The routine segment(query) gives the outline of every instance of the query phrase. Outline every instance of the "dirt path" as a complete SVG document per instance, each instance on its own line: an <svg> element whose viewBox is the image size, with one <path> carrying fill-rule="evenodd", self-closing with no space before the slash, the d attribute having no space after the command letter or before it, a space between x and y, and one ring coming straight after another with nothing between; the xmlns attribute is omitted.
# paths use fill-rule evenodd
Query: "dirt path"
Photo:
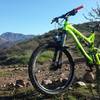
<svg viewBox="0 0 100 100"><path fill-rule="evenodd" d="M28 75L27 68L0 68L0 86L8 83L15 83L16 81L16 80L20 79L25 81L26 82L29 80Z"/></svg>
<svg viewBox="0 0 100 100"><path fill-rule="evenodd" d="M0 86L5 85L3 84L12 83L10 82L15 83L16 81L16 80L20 79L25 81L26 82L30 81L29 80L28 73L28 67L21 67L13 68L13 65L12 68L10 68L7 66L2 66L4 67L0 67ZM82 75L85 71L86 66L84 62L83 64L84 60L83 58L79 59L75 59L76 64L75 68L76 66L76 75L78 76L82 76ZM78 63L79 62L81 63Z"/></svg>

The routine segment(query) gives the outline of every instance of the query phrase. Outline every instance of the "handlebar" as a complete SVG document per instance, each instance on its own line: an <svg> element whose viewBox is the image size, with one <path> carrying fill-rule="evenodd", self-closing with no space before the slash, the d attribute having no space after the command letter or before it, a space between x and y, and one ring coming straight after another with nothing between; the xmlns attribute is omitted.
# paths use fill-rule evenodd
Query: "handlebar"
<svg viewBox="0 0 100 100"><path fill-rule="evenodd" d="M62 15L58 17L56 17L52 20L51 24L55 22L59 23L58 22L59 18L63 18L66 19L66 16L74 16L79 10L83 8L83 5L80 6L70 11L65 14Z"/></svg>
<svg viewBox="0 0 100 100"><path fill-rule="evenodd" d="M74 9L78 11L79 10L83 8L83 5L80 6Z"/></svg>

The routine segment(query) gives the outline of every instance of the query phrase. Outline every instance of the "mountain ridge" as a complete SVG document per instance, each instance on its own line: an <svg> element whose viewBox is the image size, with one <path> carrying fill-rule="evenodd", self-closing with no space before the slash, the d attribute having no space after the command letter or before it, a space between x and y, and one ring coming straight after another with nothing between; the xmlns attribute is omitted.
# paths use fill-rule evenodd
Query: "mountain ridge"
<svg viewBox="0 0 100 100"><path fill-rule="evenodd" d="M9 32L4 32L6 33L2 33L0 36L1 37L9 41L16 42L17 41L21 41L32 38L34 35L25 35L21 33L17 33Z"/></svg>
<svg viewBox="0 0 100 100"><path fill-rule="evenodd" d="M25 41L30 39L34 37L34 35L25 35L20 33L6 32L4 34L3 32L0 36L0 49L8 48L19 42Z"/></svg>

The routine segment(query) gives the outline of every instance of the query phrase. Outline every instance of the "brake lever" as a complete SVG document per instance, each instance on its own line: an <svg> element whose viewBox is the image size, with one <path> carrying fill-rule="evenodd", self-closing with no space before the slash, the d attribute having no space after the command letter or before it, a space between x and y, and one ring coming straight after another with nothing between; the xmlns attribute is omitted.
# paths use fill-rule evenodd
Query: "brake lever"
<svg viewBox="0 0 100 100"><path fill-rule="evenodd" d="M51 24L55 22L58 23L59 22L59 18L57 17L56 17L52 20Z"/></svg>

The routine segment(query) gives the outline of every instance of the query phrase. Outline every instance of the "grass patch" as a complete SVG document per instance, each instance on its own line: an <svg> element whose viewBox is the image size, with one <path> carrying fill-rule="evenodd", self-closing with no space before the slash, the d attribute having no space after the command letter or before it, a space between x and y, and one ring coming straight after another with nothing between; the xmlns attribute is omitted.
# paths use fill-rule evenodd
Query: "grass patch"
<svg viewBox="0 0 100 100"><path fill-rule="evenodd" d="M17 51L19 52L15 51L17 52L12 52L12 53L7 55L7 59L6 59L0 63L3 65L7 65L20 64L27 64L29 60L32 53L32 50L27 50L23 52L21 52Z"/></svg>
<svg viewBox="0 0 100 100"><path fill-rule="evenodd" d="M52 59L54 54L53 53L52 51L46 51L42 53L38 56L37 61L39 63L43 63L48 61Z"/></svg>
<svg viewBox="0 0 100 100"><path fill-rule="evenodd" d="M4 71L0 70L0 77L11 77L13 75L12 72L8 71Z"/></svg>
<svg viewBox="0 0 100 100"><path fill-rule="evenodd" d="M66 90L64 93L52 96L50 96L48 97L43 95L39 93L32 87L27 87L29 88L22 88L14 90L4 91L1 92L0 90L0 95L5 96L11 96L15 98L15 99L17 98L21 98L17 100L19 100L23 100L21 99L28 100L45 100L43 99L48 100L87 100L87 98L91 98L88 100L93 100L91 99L96 100L100 100L98 99L94 99L96 98L92 96L94 95L89 95L92 94L88 92L88 89L82 87L74 89L75 90ZM7 93L8 91L8 95Z"/></svg>

